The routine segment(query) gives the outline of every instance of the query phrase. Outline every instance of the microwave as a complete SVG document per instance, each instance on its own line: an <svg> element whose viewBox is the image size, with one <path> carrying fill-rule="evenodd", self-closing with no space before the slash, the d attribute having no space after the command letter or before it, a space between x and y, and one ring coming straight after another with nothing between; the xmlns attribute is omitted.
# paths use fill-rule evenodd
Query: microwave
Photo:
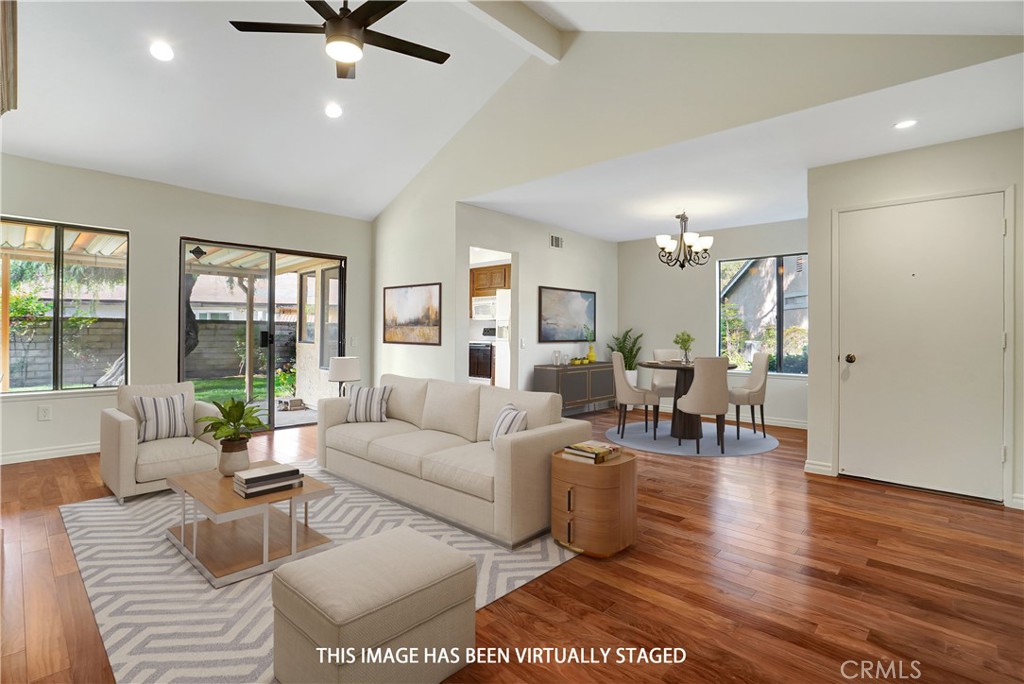
<svg viewBox="0 0 1024 684"><path fill-rule="evenodd" d="M472 297L472 319L489 320L495 320L496 316L496 297L492 296L487 296L483 297Z"/></svg>

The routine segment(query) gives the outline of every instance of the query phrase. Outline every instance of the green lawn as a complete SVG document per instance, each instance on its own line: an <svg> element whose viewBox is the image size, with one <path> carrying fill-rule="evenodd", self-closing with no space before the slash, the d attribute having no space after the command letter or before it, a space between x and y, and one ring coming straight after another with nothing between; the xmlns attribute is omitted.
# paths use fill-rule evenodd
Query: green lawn
<svg viewBox="0 0 1024 684"><path fill-rule="evenodd" d="M241 400L245 400L245 379L242 375L224 378L206 379L196 379L192 380L195 387L196 400L210 402L214 401L221 403L232 397ZM267 390L267 381L265 377L256 376L253 380L253 393L257 401L265 399Z"/></svg>

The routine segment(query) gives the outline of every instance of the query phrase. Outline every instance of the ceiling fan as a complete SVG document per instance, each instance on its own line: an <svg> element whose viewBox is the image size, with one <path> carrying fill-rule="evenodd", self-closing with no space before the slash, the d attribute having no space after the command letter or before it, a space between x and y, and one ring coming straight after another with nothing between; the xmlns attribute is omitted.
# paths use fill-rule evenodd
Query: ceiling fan
<svg viewBox="0 0 1024 684"><path fill-rule="evenodd" d="M440 64L444 63L450 56L448 53L370 30L370 26L402 5L404 1L390 1L368 0L354 10L349 9L347 0L337 13L324 0L306 0L307 4L325 20L322 25L304 24L234 21L229 21L237 30L245 32L301 33L322 34L326 36L326 53L337 61L337 78L355 79L355 64L363 57L363 45L370 45Z"/></svg>

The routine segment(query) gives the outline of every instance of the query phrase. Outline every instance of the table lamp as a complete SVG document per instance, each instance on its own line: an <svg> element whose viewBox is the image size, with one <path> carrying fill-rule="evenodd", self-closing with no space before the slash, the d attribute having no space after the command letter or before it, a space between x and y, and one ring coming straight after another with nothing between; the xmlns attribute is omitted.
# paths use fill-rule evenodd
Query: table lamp
<svg viewBox="0 0 1024 684"><path fill-rule="evenodd" d="M361 373L359 361L359 357L349 356L342 357L331 357L329 365L328 382L339 382L339 396L344 396L344 389L345 383L357 381L361 379Z"/></svg>

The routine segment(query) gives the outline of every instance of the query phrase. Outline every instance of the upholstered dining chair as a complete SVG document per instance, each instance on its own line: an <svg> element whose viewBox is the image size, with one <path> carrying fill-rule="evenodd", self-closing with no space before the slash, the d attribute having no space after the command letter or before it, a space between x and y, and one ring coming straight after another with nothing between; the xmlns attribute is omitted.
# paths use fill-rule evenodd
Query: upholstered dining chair
<svg viewBox="0 0 1024 684"><path fill-rule="evenodd" d="M729 361L727 357L703 357L694 359L694 378L689 390L677 400L677 408L684 413L692 415L716 415L717 441L721 448L721 453L725 453L724 433L725 429L725 416L728 411L729 395L727 376ZM700 452L700 438L698 434L696 447L698 455Z"/></svg>
<svg viewBox="0 0 1024 684"><path fill-rule="evenodd" d="M736 405L737 440L740 435L740 411L742 405L749 405L751 412L752 431L756 434L757 430L754 407L759 405L763 437L766 437L764 418L764 405L769 355L765 352L758 352L753 355L750 374L745 385L729 389L729 402Z"/></svg>
<svg viewBox="0 0 1024 684"><path fill-rule="evenodd" d="M662 397L675 398L676 370L652 370L652 380L651 391ZM656 361L666 361L680 358L682 352L677 348L672 349L654 349L652 358Z"/></svg>
<svg viewBox="0 0 1024 684"><path fill-rule="evenodd" d="M612 358L618 417L617 433L623 438L626 421L626 408L628 404L644 405L645 433L648 429L649 418L648 411L650 405L654 407L654 437L656 441L659 418L659 396L652 392L641 388L637 388L630 384L626 376L623 355L619 352L612 352Z"/></svg>
<svg viewBox="0 0 1024 684"><path fill-rule="evenodd" d="M117 390L117 408L103 409L100 416L100 473L103 481L121 504L126 497L170 488L165 479L169 476L218 468L220 445L210 434L199 436L205 424L195 422L199 417L220 415L215 406L206 402L196 401L193 382L182 382L173 384L149 385L120 385Z"/></svg>

